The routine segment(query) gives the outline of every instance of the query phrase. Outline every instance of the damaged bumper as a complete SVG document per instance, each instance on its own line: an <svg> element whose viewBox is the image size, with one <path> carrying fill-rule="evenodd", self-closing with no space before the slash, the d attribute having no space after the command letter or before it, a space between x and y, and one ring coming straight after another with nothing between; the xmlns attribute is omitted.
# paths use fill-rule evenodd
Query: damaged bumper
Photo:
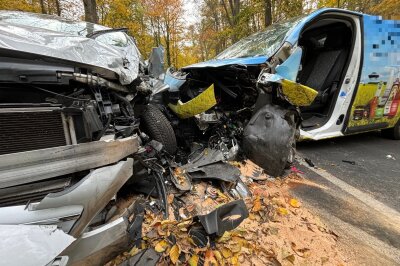
<svg viewBox="0 0 400 266"><path fill-rule="evenodd" d="M0 228L6 228L3 226L22 226L19 228L27 228L23 226L52 226L60 229L71 238L77 239L67 245L56 253L50 248L46 254L47 258L52 254L54 259L63 250L62 255L68 258L68 264L98 265L122 250L127 248L132 241L129 231L136 220L134 203L120 215L113 215L112 211L106 207L115 197L117 193L133 174L133 159L127 157L137 152L139 147L139 141L135 135L124 139L108 141L101 141L4 155L0 156L1 199L6 199L9 206L0 208ZM88 173L74 184L59 192L48 193L44 198L37 202L29 202L25 205L12 204L12 196L6 193L16 192L20 188L25 190L27 185L34 184L50 178L56 178L75 173ZM38 234L37 227L29 227L27 236L33 236ZM56 245L62 244L67 237L61 237L61 239L50 239ZM39 246L45 243L35 243Z"/></svg>

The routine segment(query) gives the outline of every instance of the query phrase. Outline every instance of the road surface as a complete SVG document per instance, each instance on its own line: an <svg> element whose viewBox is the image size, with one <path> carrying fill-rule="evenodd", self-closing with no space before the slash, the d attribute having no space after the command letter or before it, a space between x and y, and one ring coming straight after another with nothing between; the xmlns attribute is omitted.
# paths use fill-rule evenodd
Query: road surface
<svg viewBox="0 0 400 266"><path fill-rule="evenodd" d="M339 243L351 260L357 259L358 263L368 265L398 265L400 261L400 141L396 141L382 138L377 132L314 142L298 143L298 168L304 172L306 178L317 184L316 186L300 185L292 188L293 193L322 218L339 237ZM309 159L316 167L311 167L304 159Z"/></svg>

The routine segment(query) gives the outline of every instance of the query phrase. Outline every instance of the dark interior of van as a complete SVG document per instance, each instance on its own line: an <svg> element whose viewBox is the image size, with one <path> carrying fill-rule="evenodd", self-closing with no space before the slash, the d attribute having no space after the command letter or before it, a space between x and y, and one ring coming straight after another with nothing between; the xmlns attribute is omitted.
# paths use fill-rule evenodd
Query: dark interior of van
<svg viewBox="0 0 400 266"><path fill-rule="evenodd" d="M328 119L336 101L351 55L351 51L353 46L353 34L352 23L343 19L331 18L327 18L315 22L305 29L302 33L298 44L302 48L303 52L300 71L297 77L297 82L312 88L318 91L318 95L311 106L303 107L301 111L304 120L302 124L303 128L308 129L317 128L323 125Z"/></svg>

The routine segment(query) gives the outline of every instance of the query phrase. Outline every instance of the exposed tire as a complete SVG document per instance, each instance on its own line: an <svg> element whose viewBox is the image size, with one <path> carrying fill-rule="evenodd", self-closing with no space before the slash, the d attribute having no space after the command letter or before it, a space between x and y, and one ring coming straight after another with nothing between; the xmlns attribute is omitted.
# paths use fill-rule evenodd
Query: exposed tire
<svg viewBox="0 0 400 266"><path fill-rule="evenodd" d="M143 111L141 118L141 127L143 131L153 139L162 143L165 150L170 154L174 154L177 149L177 144L175 134L173 129L170 123L163 113L154 105L147 105Z"/></svg>
<svg viewBox="0 0 400 266"><path fill-rule="evenodd" d="M383 137L392 139L396 140L400 140L400 120L396 123L395 127L387 129L381 130L381 131Z"/></svg>

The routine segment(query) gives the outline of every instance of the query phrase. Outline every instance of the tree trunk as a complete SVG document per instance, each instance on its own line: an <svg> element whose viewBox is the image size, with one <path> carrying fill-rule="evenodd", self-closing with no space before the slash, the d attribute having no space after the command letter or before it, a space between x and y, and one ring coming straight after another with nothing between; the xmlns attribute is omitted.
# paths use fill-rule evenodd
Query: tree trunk
<svg viewBox="0 0 400 266"><path fill-rule="evenodd" d="M61 11L60 4L59 0L55 0L57 13L58 16L61 16Z"/></svg>
<svg viewBox="0 0 400 266"><path fill-rule="evenodd" d="M43 14L47 14L44 3L44 0L40 0L41 11Z"/></svg>
<svg viewBox="0 0 400 266"><path fill-rule="evenodd" d="M264 26L267 27L272 24L272 5L271 0L265 0L265 9L264 16L265 14L264 21Z"/></svg>
<svg viewBox="0 0 400 266"><path fill-rule="evenodd" d="M96 7L96 0L83 0L84 7L85 13L85 20L89 22L96 23L98 23L98 19Z"/></svg>
<svg viewBox="0 0 400 266"><path fill-rule="evenodd" d="M170 36L170 29L168 23L166 23L166 33L165 38L166 50L167 66L170 67L171 65L171 53Z"/></svg>

